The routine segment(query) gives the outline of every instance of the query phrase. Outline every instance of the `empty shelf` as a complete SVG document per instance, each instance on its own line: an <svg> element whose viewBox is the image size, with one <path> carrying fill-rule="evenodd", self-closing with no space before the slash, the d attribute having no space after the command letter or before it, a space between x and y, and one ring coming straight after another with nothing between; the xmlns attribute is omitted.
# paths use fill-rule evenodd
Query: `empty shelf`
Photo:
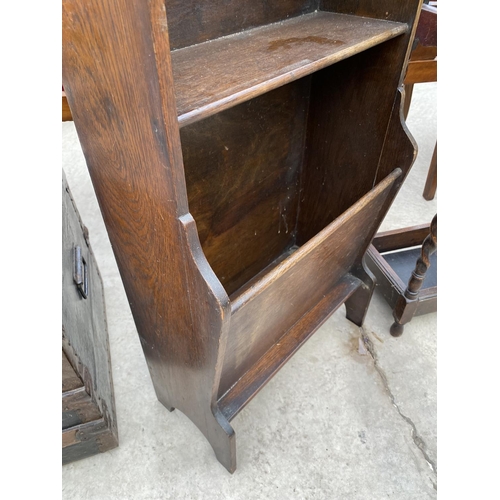
<svg viewBox="0 0 500 500"><path fill-rule="evenodd" d="M316 12L173 51L172 59L179 124L183 126L209 116L356 54L406 32L407 24L325 12Z"/></svg>

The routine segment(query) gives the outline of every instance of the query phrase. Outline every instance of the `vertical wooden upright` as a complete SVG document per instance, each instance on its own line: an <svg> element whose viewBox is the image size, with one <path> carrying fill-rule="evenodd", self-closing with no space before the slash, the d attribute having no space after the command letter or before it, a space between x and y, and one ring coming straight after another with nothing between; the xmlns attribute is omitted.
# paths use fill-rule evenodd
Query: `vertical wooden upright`
<svg viewBox="0 0 500 500"><path fill-rule="evenodd" d="M229 299L206 262L199 244L194 221L188 211L185 182L182 173L182 163L164 1L156 0L146 3L139 0L87 1L63 1L63 82L92 180L159 400L168 408L178 408L191 417L213 445L219 460L230 469L234 446L233 431L217 412L215 397L229 317ZM175 369L180 362L183 370Z"/></svg>

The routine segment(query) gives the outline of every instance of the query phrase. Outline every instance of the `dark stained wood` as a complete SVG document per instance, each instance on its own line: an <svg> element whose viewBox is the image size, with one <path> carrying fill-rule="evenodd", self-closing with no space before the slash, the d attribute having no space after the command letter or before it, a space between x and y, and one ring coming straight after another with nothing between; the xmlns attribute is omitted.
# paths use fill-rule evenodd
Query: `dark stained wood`
<svg viewBox="0 0 500 500"><path fill-rule="evenodd" d="M73 390L84 386L83 382L70 363L65 354L62 350L62 393Z"/></svg>
<svg viewBox="0 0 500 500"><path fill-rule="evenodd" d="M399 85L403 84L412 50L414 49L413 44L419 21L422 10L423 0L412 2L408 2L397 0L390 0L382 2L378 0L320 0L320 9L322 10L370 18L383 19L395 22L402 22L407 23L410 28L403 36L397 38L397 42L393 44L390 50L391 54L387 54L391 60L393 74L399 76ZM403 70L400 74L397 68L401 67L401 63L404 59Z"/></svg>
<svg viewBox="0 0 500 500"><path fill-rule="evenodd" d="M295 242L299 186L299 176L302 166L310 79L302 79L180 130L190 211L195 219L202 248L209 263L228 293L231 294L259 272Z"/></svg>
<svg viewBox="0 0 500 500"><path fill-rule="evenodd" d="M68 104L66 95L64 91L62 93L62 121L72 121L72 116L71 111Z"/></svg>
<svg viewBox="0 0 500 500"><path fill-rule="evenodd" d="M412 50L408 64L408 68L413 62L420 61L431 61L437 58L437 46L424 46L417 44Z"/></svg>
<svg viewBox="0 0 500 500"><path fill-rule="evenodd" d="M414 84L437 81L437 7L422 4L422 8L418 23L416 30L415 37L404 81L406 93L404 107L405 105L404 116L407 118L410 107ZM426 184L423 191L423 197L427 200L433 200L437 187L437 141L429 168Z"/></svg>
<svg viewBox="0 0 500 500"><path fill-rule="evenodd" d="M400 278L406 283L407 283L414 269L416 261L420 257L422 244L421 242L418 246L411 248L404 248L394 252L384 253L384 258L387 263ZM437 275L436 271L437 259L437 253L434 253L430 258L430 270L435 271L426 273L425 280L425 288L436 287L437 285Z"/></svg>
<svg viewBox="0 0 500 500"><path fill-rule="evenodd" d="M348 298L361 286L360 280L349 274L343 277L315 306L290 327L286 334L273 344L258 361L251 365L250 369L220 398L219 404L225 417L230 420L236 416L266 384L272 377L305 342L342 304Z"/></svg>
<svg viewBox="0 0 500 500"><path fill-rule="evenodd" d="M437 141L436 143L428 172L423 192L423 197L429 201L434 199L436 193L437 187Z"/></svg>
<svg viewBox="0 0 500 500"><path fill-rule="evenodd" d="M424 3L421 7L421 11L416 29L412 51L412 55L411 59L415 58L419 60L426 58L429 59L433 59L437 54L437 26L438 22L437 11L437 6L435 7Z"/></svg>
<svg viewBox="0 0 500 500"><path fill-rule="evenodd" d="M404 330L404 325L409 322L415 314L417 309L420 290L424 282L426 274L430 266L430 257L437 251L437 214L431 222L429 234L422 243L421 254L417 260L416 264L403 294L399 296L393 311L394 322L390 330L391 335L395 337L401 336Z"/></svg>
<svg viewBox="0 0 500 500"><path fill-rule="evenodd" d="M232 472L236 466L234 431L216 408L216 396L230 313L228 297L203 255L193 219L188 209L173 85L165 8L162 0L153 0L148 3L124 0L63 0L63 82L97 197L115 255L158 398L169 409L176 407L189 416L211 443L219 460ZM84 101L76 97L85 95Z"/></svg>
<svg viewBox="0 0 500 500"><path fill-rule="evenodd" d="M239 296L234 297L231 306L231 330L228 340L219 391L219 395L223 394L277 342L285 335L299 319L310 311L342 278L346 269L351 269L355 263L360 261L370 242L372 234L378 226L377 219L370 216L374 213L379 213L401 171L397 170L326 228L305 244ZM349 252L342 251L347 245L349 241ZM279 303L279 314L275 313Z"/></svg>
<svg viewBox="0 0 500 500"><path fill-rule="evenodd" d="M385 152L388 141L393 140L399 145L409 142L405 131L401 130L401 118L392 112L399 101L399 93L395 91L399 77L394 72L392 58L397 40L390 40L382 46L375 47L356 56L325 69L313 76L309 117L306 164L302 180L300 209L298 227L298 244L306 241L346 210L358 199L369 191L373 186L397 167L401 168L405 176L413 162L413 145L409 143L412 154L409 158L401 155L389 156L391 162L383 166L383 175L379 168L384 157L376 153ZM394 129L395 138L387 135L388 128Z"/></svg>
<svg viewBox="0 0 500 500"><path fill-rule="evenodd" d="M320 0L320 10L329 11L363 17L381 19L397 22L404 22L415 29L417 16L420 15L420 6L423 2L407 2L399 0L388 0L384 1L376 0Z"/></svg>
<svg viewBox="0 0 500 500"><path fill-rule="evenodd" d="M408 174L416 158L417 152L417 144L407 128L403 115L403 110L404 92L402 84L397 92L387 130L383 148L377 167L375 182L378 182L390 173L396 164L403 170L403 175L400 181L402 183Z"/></svg>
<svg viewBox="0 0 500 500"><path fill-rule="evenodd" d="M373 279L363 264L363 255L413 161L414 151L401 122L401 84L419 0L360 0L336 3L341 14L366 15L370 20L335 15L332 2L322 2L330 12L315 12L318 1L244 2L240 0L185 2L157 0L63 0L63 82L157 395L169 411L178 408L190 418L210 442L219 461L232 473L236 466L235 434L229 421L335 309L345 302L348 319L361 324L373 289Z"/></svg>
<svg viewBox="0 0 500 500"><path fill-rule="evenodd" d="M394 230L386 231L377 233L372 243L379 253L382 253L407 247L420 246L429 233L429 223L420 225Z"/></svg>
<svg viewBox="0 0 500 500"><path fill-rule="evenodd" d="M395 306L398 296L404 292L405 284L401 279L392 269L388 264L381 253L376 249L374 245L370 245L366 255L366 261L369 268L373 273L375 277L377 290L378 288L385 300L392 308Z"/></svg>
<svg viewBox="0 0 500 500"><path fill-rule="evenodd" d="M403 108L403 112L404 120L406 121L408 117L410 106L414 88L414 85L410 83L408 85L405 81L403 88L404 93Z"/></svg>
<svg viewBox="0 0 500 500"><path fill-rule="evenodd" d="M277 266L278 266L295 252L299 248L297 245L293 245L286 250L282 253L274 260L260 272L256 274L241 287L231 294L230 297L231 305L235 302L239 296L241 296L246 293L258 283L265 277L272 273Z"/></svg>
<svg viewBox="0 0 500 500"><path fill-rule="evenodd" d="M362 326L366 316L376 284L375 278L373 274L366 265L363 258L361 262L357 261L356 265L351 268L351 273L357 277L361 283L360 285L350 297L346 299L345 303L346 311L346 318L358 326Z"/></svg>
<svg viewBox="0 0 500 500"><path fill-rule="evenodd" d="M377 234L369 248L366 257L366 263L375 276L377 287L388 304L394 309L405 293L407 282L415 265L414 251L408 250L423 246L422 243L429 234L430 224L425 224ZM437 311L437 287L431 284L420 290L416 301L412 303L411 317ZM404 272L391 266L393 252L397 252L404 261L404 265L398 264ZM435 267L433 271L437 275Z"/></svg>
<svg viewBox="0 0 500 500"><path fill-rule="evenodd" d="M171 48L175 49L201 43L216 38L260 26L281 21L286 19L315 11L318 7L319 0L282 0L278 1L256 0L249 2L245 0L165 0L166 5Z"/></svg>
<svg viewBox="0 0 500 500"><path fill-rule="evenodd" d="M401 84L404 74L401 70L405 61L409 56L409 43L415 29L414 25L411 30L396 38L328 68L314 75L310 113L308 146L315 154L308 157L303 183L298 232L298 242L305 241L332 221L396 167L401 168L405 177L414 160L415 145L408 140L407 130L402 129L400 116L401 96L395 89ZM388 2L323 0L320 4L321 9L347 14L409 23L410 28L418 15L420 3L403 2L392 0ZM357 179L355 185L351 181L352 177Z"/></svg>
<svg viewBox="0 0 500 500"><path fill-rule="evenodd" d="M172 52L177 108L181 127L316 71L394 37L407 32L407 26L400 23L361 19L351 16L341 16L331 13L317 12L282 22Z"/></svg>

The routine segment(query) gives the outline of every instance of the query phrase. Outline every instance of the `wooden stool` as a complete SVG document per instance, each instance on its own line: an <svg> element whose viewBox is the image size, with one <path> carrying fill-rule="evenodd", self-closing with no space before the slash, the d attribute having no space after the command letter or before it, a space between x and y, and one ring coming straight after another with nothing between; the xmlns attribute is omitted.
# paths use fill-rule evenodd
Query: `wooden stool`
<svg viewBox="0 0 500 500"><path fill-rule="evenodd" d="M427 272L430 266L430 257L437 251L437 214L433 219L430 228L430 232L422 244L421 252L403 295L400 295L393 311L394 322L390 330L391 335L396 337L401 336L404 330L404 325L411 320L417 311L419 296L419 292L422 287Z"/></svg>
<svg viewBox="0 0 500 500"><path fill-rule="evenodd" d="M393 309L394 323L391 327L391 335L396 336L402 335L405 325L416 315L435 312L437 308L437 259L434 255L437 248L437 214L433 219L433 223L394 231L389 231L377 234L367 253L366 260L367 265L374 274L379 288L384 298ZM422 287L427 276L426 288ZM415 256L420 254L417 259L415 265ZM432 269L432 273L428 274L428 269ZM421 249L415 248L421 244Z"/></svg>

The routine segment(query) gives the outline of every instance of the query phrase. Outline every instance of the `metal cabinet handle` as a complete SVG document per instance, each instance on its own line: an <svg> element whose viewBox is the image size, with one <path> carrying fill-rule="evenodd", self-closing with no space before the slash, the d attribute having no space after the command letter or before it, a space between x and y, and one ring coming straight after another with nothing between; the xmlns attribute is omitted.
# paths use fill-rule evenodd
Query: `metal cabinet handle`
<svg viewBox="0 0 500 500"><path fill-rule="evenodd" d="M88 279L87 264L85 260L82 255L81 247L77 245L74 248L74 281L81 295L86 300L88 296Z"/></svg>

